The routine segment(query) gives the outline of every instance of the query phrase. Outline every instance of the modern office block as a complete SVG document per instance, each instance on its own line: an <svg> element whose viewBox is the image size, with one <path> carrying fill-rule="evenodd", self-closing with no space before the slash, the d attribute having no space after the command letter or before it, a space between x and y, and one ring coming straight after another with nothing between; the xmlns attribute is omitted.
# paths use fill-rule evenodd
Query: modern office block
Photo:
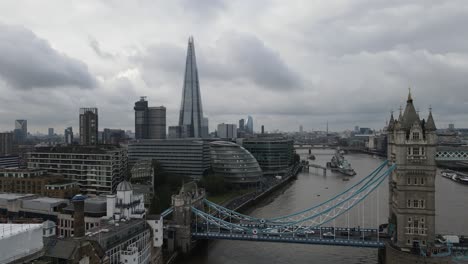
<svg viewBox="0 0 468 264"><path fill-rule="evenodd" d="M135 102L134 111L135 109L135 139L166 139L166 109L164 106L156 107L148 107L148 101L146 101L145 97L141 97L139 101Z"/></svg>
<svg viewBox="0 0 468 264"><path fill-rule="evenodd" d="M11 155L13 151L13 133L9 132L4 132L0 133L0 156L2 156Z"/></svg>
<svg viewBox="0 0 468 264"><path fill-rule="evenodd" d="M203 174L210 166L210 149L208 141L197 139L169 139L165 140L139 140L129 143L128 148L129 166L132 167L138 160L157 160L161 165L163 170L169 173L195 178L200 178Z"/></svg>
<svg viewBox="0 0 468 264"><path fill-rule="evenodd" d="M73 131L72 127L69 127L65 129L64 134L64 141L65 143L70 145L73 144L74 137L73 132Z"/></svg>
<svg viewBox="0 0 468 264"><path fill-rule="evenodd" d="M234 124L227 124L221 123L223 124L218 124L217 129L217 136L222 139L233 139L237 138L237 126Z"/></svg>

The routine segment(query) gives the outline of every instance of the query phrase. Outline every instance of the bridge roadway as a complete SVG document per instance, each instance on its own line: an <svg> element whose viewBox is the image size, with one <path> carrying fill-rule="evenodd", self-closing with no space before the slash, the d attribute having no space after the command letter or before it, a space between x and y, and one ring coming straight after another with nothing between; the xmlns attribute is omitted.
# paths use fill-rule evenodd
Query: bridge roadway
<svg viewBox="0 0 468 264"><path fill-rule="evenodd" d="M270 233L264 232L260 229L257 234L238 231L221 229L211 226L207 229L205 224L201 224L196 227L192 227L192 237L196 239L212 239L235 240L260 241L269 242L296 243L306 244L327 245L359 247L376 248L383 248L385 245L385 234L378 235L376 229L365 229L349 228L350 232L348 234L348 228L330 227L315 228L312 230L301 233L290 233L286 232L282 233Z"/></svg>

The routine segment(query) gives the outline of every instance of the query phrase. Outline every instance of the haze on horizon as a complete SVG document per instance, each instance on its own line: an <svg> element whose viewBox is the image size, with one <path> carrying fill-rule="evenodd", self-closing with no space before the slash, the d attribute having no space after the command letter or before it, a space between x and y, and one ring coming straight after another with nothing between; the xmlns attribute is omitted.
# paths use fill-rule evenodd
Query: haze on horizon
<svg viewBox="0 0 468 264"><path fill-rule="evenodd" d="M463 0L386 1L382 0L330 1L279 1L231 1L223 0L127 1L105 0L61 1L57 0L35 1L0 1L0 131L13 129L15 119L27 119L29 132L44 131L53 126L58 134L68 125L78 129L78 112L80 107L99 107L99 128L134 129L133 103L144 95L152 106L167 106L167 125L176 125L179 113L188 36L194 36L204 114L209 118L211 131L219 123L236 123L241 118L254 117L256 131L263 123L267 130L297 131L301 123L305 130L324 130L328 119L331 131L351 129L356 125L382 129L392 109L397 112L400 105L404 106L409 85L422 118L426 118L431 105L437 127L446 127L448 123L455 123L456 127L468 127L467 105L468 47L468 2Z"/></svg>

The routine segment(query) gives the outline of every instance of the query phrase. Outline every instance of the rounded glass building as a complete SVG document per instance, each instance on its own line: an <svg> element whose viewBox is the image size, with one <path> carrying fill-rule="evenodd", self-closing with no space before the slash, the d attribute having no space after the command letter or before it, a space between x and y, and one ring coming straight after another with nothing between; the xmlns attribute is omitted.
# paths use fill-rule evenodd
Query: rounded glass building
<svg viewBox="0 0 468 264"><path fill-rule="evenodd" d="M215 141L210 143L210 147L212 167L213 172L223 176L226 182L237 184L254 184L260 182L262 175L262 171L257 161L249 151L238 145L232 142L222 141Z"/></svg>

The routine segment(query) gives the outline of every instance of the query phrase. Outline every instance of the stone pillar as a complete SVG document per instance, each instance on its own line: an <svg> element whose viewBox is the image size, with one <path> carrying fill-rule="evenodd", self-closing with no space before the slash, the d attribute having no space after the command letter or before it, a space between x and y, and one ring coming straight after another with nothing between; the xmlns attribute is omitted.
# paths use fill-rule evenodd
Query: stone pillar
<svg viewBox="0 0 468 264"><path fill-rule="evenodd" d="M172 205L174 209L173 213L173 217L175 232L175 244L177 249L184 253L189 253L192 247L191 242L192 206L202 210L203 206L203 200L205 197L205 193L204 189L198 189L194 182L191 182L184 185L181 190L178 194L172 196Z"/></svg>

